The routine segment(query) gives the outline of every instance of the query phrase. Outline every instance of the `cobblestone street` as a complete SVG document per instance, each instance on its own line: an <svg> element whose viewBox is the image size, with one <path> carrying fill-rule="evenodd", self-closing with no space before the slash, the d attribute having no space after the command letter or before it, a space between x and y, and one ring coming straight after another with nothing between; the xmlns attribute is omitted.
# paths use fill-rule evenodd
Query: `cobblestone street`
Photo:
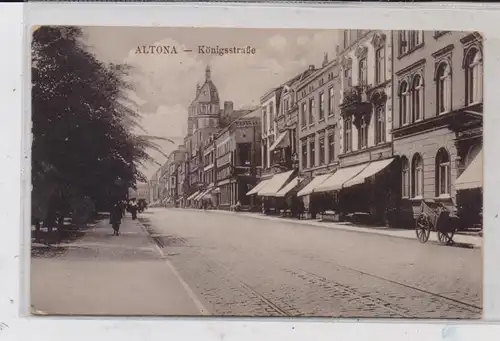
<svg viewBox="0 0 500 341"><path fill-rule="evenodd" d="M318 227L257 219L249 217L211 212L174 209L151 209L139 218L159 247L211 315L266 316L394 317L445 318L479 318L481 314L482 277L481 272L481 250L425 244L412 240L372 234L327 229Z"/></svg>

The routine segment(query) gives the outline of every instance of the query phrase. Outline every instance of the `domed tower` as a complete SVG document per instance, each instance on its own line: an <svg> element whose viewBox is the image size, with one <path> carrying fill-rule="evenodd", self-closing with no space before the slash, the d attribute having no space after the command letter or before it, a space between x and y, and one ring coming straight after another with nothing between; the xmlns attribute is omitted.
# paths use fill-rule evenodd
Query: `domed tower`
<svg viewBox="0 0 500 341"><path fill-rule="evenodd" d="M216 85L212 82L211 73L211 69L208 65L205 70L205 78L204 82L201 86L197 85L195 98L189 109L190 116L188 125L189 125L191 129L190 131L193 136L193 142L195 146L201 146L202 142L208 139L208 137L219 129L220 125L220 116L221 114L219 94Z"/></svg>

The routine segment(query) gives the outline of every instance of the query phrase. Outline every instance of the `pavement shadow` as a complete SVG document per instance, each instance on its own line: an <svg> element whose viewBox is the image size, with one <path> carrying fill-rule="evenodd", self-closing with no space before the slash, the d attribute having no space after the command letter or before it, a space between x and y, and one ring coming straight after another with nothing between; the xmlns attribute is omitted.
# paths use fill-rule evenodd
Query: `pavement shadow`
<svg viewBox="0 0 500 341"><path fill-rule="evenodd" d="M88 231L99 227L98 222L106 219L109 215L105 213L98 213L93 217L92 221L86 224L75 224L70 221L64 224L62 228L50 230L44 229L40 230L36 239L32 237L31 252L31 257L44 257L48 258L60 256L68 250L68 246L61 246L58 244L70 244L76 241L86 235Z"/></svg>

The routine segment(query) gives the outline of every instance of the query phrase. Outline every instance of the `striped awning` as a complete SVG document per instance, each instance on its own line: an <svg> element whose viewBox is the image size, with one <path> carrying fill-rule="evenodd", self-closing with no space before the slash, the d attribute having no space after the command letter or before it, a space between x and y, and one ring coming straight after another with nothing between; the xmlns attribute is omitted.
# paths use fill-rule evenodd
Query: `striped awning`
<svg viewBox="0 0 500 341"><path fill-rule="evenodd" d="M193 200L199 193L200 195L200 191L197 191L191 195L187 198L188 202L190 200Z"/></svg>
<svg viewBox="0 0 500 341"><path fill-rule="evenodd" d="M267 184L269 180L263 180L254 187L248 192L245 194L248 196L252 195L257 194L257 192L261 189Z"/></svg>

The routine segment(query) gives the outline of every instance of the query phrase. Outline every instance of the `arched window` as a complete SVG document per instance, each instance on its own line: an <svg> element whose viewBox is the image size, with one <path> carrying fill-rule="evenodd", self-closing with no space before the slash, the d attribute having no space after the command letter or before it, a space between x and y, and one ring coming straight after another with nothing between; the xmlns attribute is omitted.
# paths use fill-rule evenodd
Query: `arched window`
<svg viewBox="0 0 500 341"><path fill-rule="evenodd" d="M451 72L449 64L444 62L444 63L439 64L436 75L437 89L437 108L438 114L443 113L449 112L451 109Z"/></svg>
<svg viewBox="0 0 500 341"><path fill-rule="evenodd" d="M409 163L407 158L403 156L401 159L402 173L402 189L401 187L402 193L402 197L406 198L410 196L409 189Z"/></svg>
<svg viewBox="0 0 500 341"><path fill-rule="evenodd" d="M358 149L362 149L367 147L368 139L368 127L367 122L365 117L362 117L359 125L358 134Z"/></svg>
<svg viewBox="0 0 500 341"><path fill-rule="evenodd" d="M405 80L400 84L399 95L399 101L400 121L400 125L402 126L408 124L409 108L409 103L408 98L409 94L408 90L408 84Z"/></svg>
<svg viewBox="0 0 500 341"><path fill-rule="evenodd" d="M472 48L468 53L466 60L466 94L467 104L472 104L476 103L481 102L482 98L482 83L483 79L482 70L482 60L480 51L476 48Z"/></svg>
<svg viewBox="0 0 500 341"><path fill-rule="evenodd" d="M412 89L412 123L423 119L423 111L424 107L423 102L423 81L421 75L416 75L413 80Z"/></svg>
<svg viewBox="0 0 500 341"><path fill-rule="evenodd" d="M450 195L450 179L451 175L450 158L449 153L442 147L438 152L436 156L436 196Z"/></svg>
<svg viewBox="0 0 500 341"><path fill-rule="evenodd" d="M423 197L423 164L422 157L418 153L413 156L412 162L412 166L411 187L412 197Z"/></svg>

